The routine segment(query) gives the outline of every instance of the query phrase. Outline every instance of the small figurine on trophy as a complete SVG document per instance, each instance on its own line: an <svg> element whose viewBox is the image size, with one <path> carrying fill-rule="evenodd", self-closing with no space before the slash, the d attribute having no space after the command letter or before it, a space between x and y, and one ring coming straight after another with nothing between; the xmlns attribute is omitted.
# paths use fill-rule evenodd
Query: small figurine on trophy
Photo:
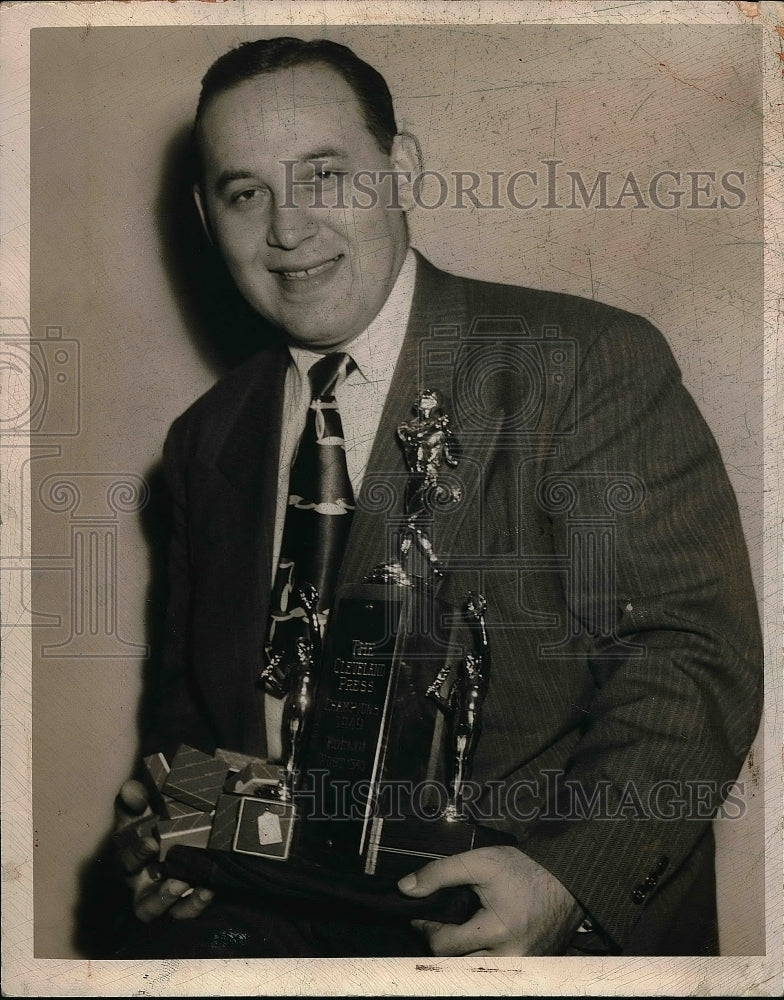
<svg viewBox="0 0 784 1000"><path fill-rule="evenodd" d="M315 675L322 658L322 638L317 609L318 605L318 591L312 585L304 584L299 591L300 602L305 611L307 626L307 637L300 637L297 641L297 655L298 665L292 677L284 711L284 733L288 734L289 742L287 758L284 766L279 793L281 800L291 801L301 766L307 726L312 714L315 679Z"/></svg>
<svg viewBox="0 0 784 1000"><path fill-rule="evenodd" d="M437 391L424 389L414 407L416 417L399 425L397 431L399 439L402 443L407 466L411 474L406 491L406 512L413 517L427 510L427 491L438 485L438 474L444 462L451 467L457 467L458 461L455 452L455 442L449 418L442 408Z"/></svg>
<svg viewBox="0 0 784 1000"><path fill-rule="evenodd" d="M267 646L267 663L259 672L258 680L274 697L283 698L290 691L293 677L299 669L298 643L288 634L286 640L276 642L278 629L285 629L286 633L299 632L301 617L301 610L293 605L295 594L295 567L293 561L281 558L275 577L270 601L272 625Z"/></svg>
<svg viewBox="0 0 784 1000"><path fill-rule="evenodd" d="M458 465L456 444L448 416L441 407L438 392L424 388L413 408L416 414L413 419L399 425L397 431L410 475L406 487L405 499L406 527L401 545L401 558L405 567L413 543L417 544L435 576L442 576L433 547L422 525L422 521L428 516L437 491L443 492L446 488L437 480L443 464L453 467ZM448 494L455 500L459 499L459 490L452 488Z"/></svg>
<svg viewBox="0 0 784 1000"><path fill-rule="evenodd" d="M463 808L463 789L470 776L473 761L481 733L481 712L488 685L490 664L488 643L484 617L486 602L482 595L473 593L469 595L467 608L477 637L477 653L468 653L458 668L457 675L445 697L440 692L451 670L449 666L443 667L425 693L437 702L449 719L451 736L450 791L448 803L441 816L448 821L464 821L468 819Z"/></svg>

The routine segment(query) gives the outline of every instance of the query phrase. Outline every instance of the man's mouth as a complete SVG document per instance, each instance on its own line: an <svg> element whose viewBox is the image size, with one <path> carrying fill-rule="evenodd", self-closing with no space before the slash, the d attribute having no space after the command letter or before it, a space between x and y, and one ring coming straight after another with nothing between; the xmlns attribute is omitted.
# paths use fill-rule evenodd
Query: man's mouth
<svg viewBox="0 0 784 1000"><path fill-rule="evenodd" d="M297 269L288 269L276 268L271 270L281 278L286 281L303 281L319 275L325 272L341 259L343 255L341 253L335 257L323 262L305 268Z"/></svg>

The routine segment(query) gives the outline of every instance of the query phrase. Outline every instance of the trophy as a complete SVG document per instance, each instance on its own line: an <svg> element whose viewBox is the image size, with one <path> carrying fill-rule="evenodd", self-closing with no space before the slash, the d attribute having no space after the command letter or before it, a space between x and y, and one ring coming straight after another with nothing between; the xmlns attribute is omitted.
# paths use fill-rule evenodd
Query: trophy
<svg viewBox="0 0 784 1000"><path fill-rule="evenodd" d="M264 762L250 762L230 775L216 803L209 849L233 852L234 873L244 881L285 894L293 883L300 898L304 879L313 895L353 893L351 902L372 898L377 906L394 909L399 903L392 896L397 879L432 860L489 844L514 843L513 838L470 821L464 795L479 741L491 663L484 597L470 592L462 609L448 607L435 593L434 584L445 575L427 530L434 502L461 495L438 480L444 465L455 467L459 461L457 445L436 393L425 389L414 404L414 417L397 428L408 471L396 559L377 566L364 580L341 589L325 631L317 613L318 595L312 586L301 583L298 594L306 623L288 670L283 732L284 760L277 771ZM447 907L420 911L437 919L464 920L478 903L471 890L442 890ZM221 883L208 872L176 867L180 856L173 849L170 874ZM228 861L212 856L225 875ZM284 861L276 874L265 863ZM248 859L243 869L237 869L238 854Z"/></svg>

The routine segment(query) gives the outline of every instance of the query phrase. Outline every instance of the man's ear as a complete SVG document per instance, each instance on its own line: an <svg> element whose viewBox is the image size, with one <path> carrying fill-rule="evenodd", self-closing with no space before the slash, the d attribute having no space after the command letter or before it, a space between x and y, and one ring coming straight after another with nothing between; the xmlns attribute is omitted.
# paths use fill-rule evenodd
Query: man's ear
<svg viewBox="0 0 784 1000"><path fill-rule="evenodd" d="M204 231L210 243L214 243L213 235L206 212L206 207L204 202L202 190L199 184L194 184L192 190L193 196Z"/></svg>
<svg viewBox="0 0 784 1000"><path fill-rule="evenodd" d="M397 186L399 201L406 212L412 209L415 203L412 192L413 183L423 167L423 160L419 143L413 134L406 132L401 132L394 137L390 154L394 170L402 175Z"/></svg>

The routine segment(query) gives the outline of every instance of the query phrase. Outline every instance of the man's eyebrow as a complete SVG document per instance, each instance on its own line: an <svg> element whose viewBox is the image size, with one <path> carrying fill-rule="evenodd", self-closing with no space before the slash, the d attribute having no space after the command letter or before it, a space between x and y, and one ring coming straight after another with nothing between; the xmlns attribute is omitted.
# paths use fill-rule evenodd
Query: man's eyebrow
<svg viewBox="0 0 784 1000"><path fill-rule="evenodd" d="M345 150L340 149L336 147L327 147L306 153L299 158L300 162L308 162L310 161L344 157L347 155Z"/></svg>
<svg viewBox="0 0 784 1000"><path fill-rule="evenodd" d="M305 163L314 161L345 157L347 155L346 151L337 147L325 147L304 153L295 159L290 160L282 159L280 163L293 162ZM217 195L221 196L233 181L252 180L257 176L250 170L226 170L221 172L215 183L215 190Z"/></svg>
<svg viewBox="0 0 784 1000"><path fill-rule="evenodd" d="M215 191L220 196L232 182L239 180L252 180L255 176L252 172L245 170L224 170L218 177L215 184Z"/></svg>

